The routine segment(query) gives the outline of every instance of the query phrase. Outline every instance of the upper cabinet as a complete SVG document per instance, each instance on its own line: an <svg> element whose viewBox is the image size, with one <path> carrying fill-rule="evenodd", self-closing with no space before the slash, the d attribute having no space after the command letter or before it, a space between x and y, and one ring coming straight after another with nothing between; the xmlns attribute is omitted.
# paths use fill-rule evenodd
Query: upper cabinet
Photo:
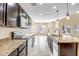
<svg viewBox="0 0 79 59"><path fill-rule="evenodd" d="M6 17L7 15L6 19L7 21L6 20L7 24L5 24L9 27L17 27L17 20L18 12L18 8L17 4L8 4L7 2L6 6L7 4L6 8L7 6L6 13Z"/></svg>
<svg viewBox="0 0 79 59"><path fill-rule="evenodd" d="M4 26L5 25L5 21L4 17L5 7L3 3L0 3L0 26Z"/></svg>
<svg viewBox="0 0 79 59"><path fill-rule="evenodd" d="M20 27L23 28L27 28L28 24L28 14L23 10L21 6L20 5L19 11L20 15L19 13L20 19Z"/></svg>
<svg viewBox="0 0 79 59"><path fill-rule="evenodd" d="M1 7L0 12L0 25L3 25L9 27L17 27L24 28L28 28L31 22L31 18L29 16L24 10L18 3L0 3L0 9Z"/></svg>

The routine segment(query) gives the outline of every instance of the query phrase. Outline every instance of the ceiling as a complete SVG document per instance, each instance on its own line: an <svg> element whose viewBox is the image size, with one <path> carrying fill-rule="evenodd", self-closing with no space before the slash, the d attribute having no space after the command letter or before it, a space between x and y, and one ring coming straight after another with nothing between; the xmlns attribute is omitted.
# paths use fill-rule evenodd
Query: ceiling
<svg viewBox="0 0 79 59"><path fill-rule="evenodd" d="M57 19L57 15L56 10L58 9L59 10L58 17L60 19L66 16L67 8L67 3L43 3L41 4L37 3L36 6L32 6L31 3L20 3L20 4L23 8L29 15L32 19L32 20L37 21L44 21L44 22L48 21L46 22L51 21L56 21ZM73 3L73 6L70 2L68 5L69 7L69 11L70 15L74 13L79 10L79 3L75 3L75 6ZM56 9L54 9L55 7L53 6L56 6ZM54 8L53 9L53 7L54 7Z"/></svg>

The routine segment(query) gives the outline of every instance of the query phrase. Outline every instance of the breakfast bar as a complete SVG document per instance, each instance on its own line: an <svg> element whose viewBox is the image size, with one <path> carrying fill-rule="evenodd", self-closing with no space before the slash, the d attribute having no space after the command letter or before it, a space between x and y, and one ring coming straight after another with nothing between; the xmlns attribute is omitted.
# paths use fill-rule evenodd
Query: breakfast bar
<svg viewBox="0 0 79 59"><path fill-rule="evenodd" d="M70 36L66 37L61 37L53 36L49 36L53 42L52 41L53 45L52 44L53 48L54 49L52 49L54 57L55 56L78 56L79 54L79 38L75 37L68 37Z"/></svg>

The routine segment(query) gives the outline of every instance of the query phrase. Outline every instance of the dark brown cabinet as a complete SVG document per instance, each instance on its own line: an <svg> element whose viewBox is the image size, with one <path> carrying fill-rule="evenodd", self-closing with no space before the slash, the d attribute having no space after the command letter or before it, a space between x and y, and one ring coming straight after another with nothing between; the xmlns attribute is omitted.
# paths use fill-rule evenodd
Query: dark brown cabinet
<svg viewBox="0 0 79 59"><path fill-rule="evenodd" d="M77 43L62 43L57 41L58 39L53 37L52 39L51 36L48 36L48 43L49 47L52 52L53 55L56 56L77 56Z"/></svg>
<svg viewBox="0 0 79 59"><path fill-rule="evenodd" d="M18 5L15 3L0 3L0 26L13 27L17 27L17 21L18 17L17 19L18 15Z"/></svg>
<svg viewBox="0 0 79 59"><path fill-rule="evenodd" d="M0 26L4 26L5 24L5 3L0 3Z"/></svg>
<svg viewBox="0 0 79 59"><path fill-rule="evenodd" d="M59 43L54 40L53 41L53 55L58 56L76 56L77 55L76 48L76 43Z"/></svg>
<svg viewBox="0 0 79 59"><path fill-rule="evenodd" d="M30 17L21 6L17 3L0 3L0 26L14 27L27 28L28 28L29 25L31 25L31 18Z"/></svg>
<svg viewBox="0 0 79 59"><path fill-rule="evenodd" d="M63 56L76 56L77 55L76 50L76 43L61 43L60 46L60 55Z"/></svg>
<svg viewBox="0 0 79 59"><path fill-rule="evenodd" d="M14 3L12 4L8 4L7 2L6 6L7 4L6 8L7 6L6 13L7 17L6 18L7 22L7 26L10 27L17 27L17 22L18 10L18 5Z"/></svg>

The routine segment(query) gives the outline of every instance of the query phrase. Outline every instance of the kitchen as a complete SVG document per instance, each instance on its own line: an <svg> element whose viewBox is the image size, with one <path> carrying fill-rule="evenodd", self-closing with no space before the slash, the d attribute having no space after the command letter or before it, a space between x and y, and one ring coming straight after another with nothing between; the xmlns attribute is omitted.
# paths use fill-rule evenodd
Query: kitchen
<svg viewBox="0 0 79 59"><path fill-rule="evenodd" d="M79 11L78 5L79 7L79 3L77 3L73 5L71 4L73 3L41 3L43 4L35 3L10 3L12 4L8 3L0 3L0 56L78 56L79 54L79 39L78 41L79 37L79 13L78 9ZM35 52L36 50L36 54ZM50 11L52 12L49 12Z"/></svg>

